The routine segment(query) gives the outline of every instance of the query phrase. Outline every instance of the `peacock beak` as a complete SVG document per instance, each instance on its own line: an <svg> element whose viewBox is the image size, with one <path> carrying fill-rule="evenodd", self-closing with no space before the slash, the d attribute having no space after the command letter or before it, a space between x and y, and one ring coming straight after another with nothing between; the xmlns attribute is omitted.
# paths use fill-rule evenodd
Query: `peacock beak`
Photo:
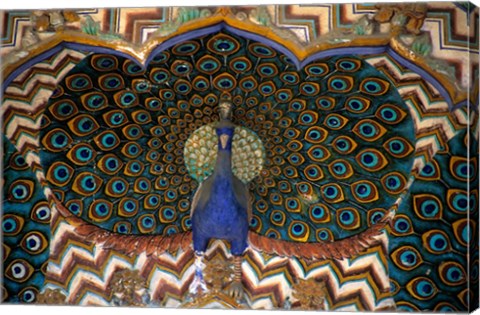
<svg viewBox="0 0 480 315"><path fill-rule="evenodd" d="M224 134L222 135L220 135L220 140L222 148L222 149L226 149L229 138L229 136Z"/></svg>

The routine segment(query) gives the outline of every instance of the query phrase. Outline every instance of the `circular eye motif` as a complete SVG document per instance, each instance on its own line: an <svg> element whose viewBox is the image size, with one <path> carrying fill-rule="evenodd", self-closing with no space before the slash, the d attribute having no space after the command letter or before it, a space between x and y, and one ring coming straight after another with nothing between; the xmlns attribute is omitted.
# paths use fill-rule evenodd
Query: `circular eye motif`
<svg viewBox="0 0 480 315"><path fill-rule="evenodd" d="M425 194L419 195L414 195L413 200L414 210L416 214L420 217L425 220L436 220L442 218L443 206L441 200L437 197L433 195Z"/></svg>
<svg viewBox="0 0 480 315"><path fill-rule="evenodd" d="M391 254L394 264L398 267L403 270L409 271L414 269L418 267L418 266L424 262L418 250L413 247L409 246L402 246Z"/></svg>
<svg viewBox="0 0 480 315"><path fill-rule="evenodd" d="M353 132L362 139L366 141L372 142L377 140L383 136L386 132L385 128L376 122L370 119L365 119L358 122L353 128Z"/></svg>
<svg viewBox="0 0 480 315"><path fill-rule="evenodd" d="M56 102L50 106L49 105L49 110L56 119L63 121L68 119L78 113L78 109L74 102L73 101L68 99L64 99Z"/></svg>
<svg viewBox="0 0 480 315"><path fill-rule="evenodd" d="M438 292L438 290L434 284L431 280L425 277L417 277L410 281L406 286L408 292L417 299L422 300L428 300L434 297Z"/></svg>
<svg viewBox="0 0 480 315"><path fill-rule="evenodd" d="M101 93L97 92L90 92L92 93L88 93L81 96L82 105L84 106L86 110L91 111L97 111L102 109L108 106L108 101L105 95Z"/></svg>
<svg viewBox="0 0 480 315"><path fill-rule="evenodd" d="M362 97L358 96L354 96L349 98L348 98L346 102L346 109L351 112L354 113L362 113L366 111L370 108L371 102L369 99Z"/></svg>
<svg viewBox="0 0 480 315"><path fill-rule="evenodd" d="M46 149L52 152L60 152L67 148L71 143L73 140L64 130L57 128L48 132L44 137L42 141L43 144Z"/></svg>
<svg viewBox="0 0 480 315"><path fill-rule="evenodd" d="M87 90L92 88L93 86L91 80L89 76L85 74L75 74L66 78L65 81L68 89L72 91L77 92Z"/></svg>
<svg viewBox="0 0 480 315"><path fill-rule="evenodd" d="M333 76L328 79L327 87L329 91L339 93L346 93L351 91L353 87L353 83L354 81L352 77L347 76L343 76L335 75L337 76Z"/></svg>
<svg viewBox="0 0 480 315"><path fill-rule="evenodd" d="M23 155L18 152L17 152L13 154L12 155L10 159L9 164L9 165L12 169L19 170L26 170L28 167L27 161L25 159Z"/></svg>
<svg viewBox="0 0 480 315"><path fill-rule="evenodd" d="M305 67L305 71L307 75L307 76L314 77L319 77L324 75L329 72L329 69L327 64L321 63L313 63L315 64L311 64Z"/></svg>
<svg viewBox="0 0 480 315"><path fill-rule="evenodd" d="M92 67L99 71L105 72L107 71L111 71L117 68L118 66L118 59L113 56L105 55L101 54L103 55L93 55L91 59L91 63Z"/></svg>
<svg viewBox="0 0 480 315"><path fill-rule="evenodd" d="M34 287L28 287L26 288L20 292L18 296L20 297L22 302L25 303L33 303L37 300L38 290Z"/></svg>
<svg viewBox="0 0 480 315"><path fill-rule="evenodd" d="M471 196L472 197L469 201L467 192L462 190L453 189L449 189L447 193L447 202L450 209L456 213L465 214L470 208L472 212L475 207L475 196L473 193Z"/></svg>
<svg viewBox="0 0 480 315"><path fill-rule="evenodd" d="M258 89L260 93L261 94L266 97L271 95L275 93L276 89L276 88L275 84L271 81L269 81L259 85Z"/></svg>
<svg viewBox="0 0 480 315"><path fill-rule="evenodd" d="M121 108L125 108L132 107L138 105L138 98L136 94L132 92L128 91L120 91L114 95L114 99L116 104Z"/></svg>
<svg viewBox="0 0 480 315"><path fill-rule="evenodd" d="M122 76L118 74L106 74L104 75L99 77L98 81L99 83L100 88L105 91L114 91L119 90L124 88L125 84Z"/></svg>
<svg viewBox="0 0 480 315"><path fill-rule="evenodd" d="M186 61L182 60L177 60L171 65L170 69L172 73L176 76L181 77L185 77L189 75L192 72L193 68L192 64Z"/></svg>
<svg viewBox="0 0 480 315"><path fill-rule="evenodd" d="M196 66L196 67L199 71L209 75L213 74L219 70L221 66L221 64L219 60L209 55L205 55L197 61Z"/></svg>
<svg viewBox="0 0 480 315"><path fill-rule="evenodd" d="M21 232L24 225L25 221L22 217L10 214L5 214L2 219L2 231L5 236L13 236L18 234Z"/></svg>
<svg viewBox="0 0 480 315"><path fill-rule="evenodd" d="M34 188L34 182L30 180L22 179L18 179L13 182L10 186L8 191L8 195L7 199L11 202L20 203L24 203L29 201L32 196Z"/></svg>
<svg viewBox="0 0 480 315"><path fill-rule="evenodd" d="M377 78L368 78L363 80L360 84L360 90L364 93L374 95L376 96L385 94L388 90L390 85L390 83L384 80Z"/></svg>
<svg viewBox="0 0 480 315"><path fill-rule="evenodd" d="M250 227L253 231L257 232L257 233L261 231L262 227L262 222L258 216L254 215L253 215L251 220L250 223Z"/></svg>
<svg viewBox="0 0 480 315"><path fill-rule="evenodd" d="M379 197L377 188L376 187L372 182L366 180L363 180L356 182L351 185L351 190L353 195L356 200L363 203L372 202L378 200Z"/></svg>
<svg viewBox="0 0 480 315"><path fill-rule="evenodd" d="M114 226L113 230L117 233L124 234L131 234L132 227L130 222L117 222Z"/></svg>
<svg viewBox="0 0 480 315"><path fill-rule="evenodd" d="M157 54L152 58L152 59L150 63L153 64L159 64L164 63L168 60L170 55L169 54L168 52L161 52Z"/></svg>
<svg viewBox="0 0 480 315"><path fill-rule="evenodd" d="M325 119L324 124L329 128L333 130L339 130L341 129L348 123L348 119L338 114L329 114Z"/></svg>
<svg viewBox="0 0 480 315"><path fill-rule="evenodd" d="M276 52L270 48L264 45L257 43L253 43L248 46L249 51L255 56L259 58L272 58L276 56Z"/></svg>
<svg viewBox="0 0 480 315"><path fill-rule="evenodd" d="M138 64L137 63L130 60L125 60L125 61L122 68L125 73L132 76L136 76L144 74L145 70L145 69L142 65Z"/></svg>
<svg viewBox="0 0 480 315"><path fill-rule="evenodd" d="M34 269L27 261L20 259L16 259L10 263L5 269L5 276L9 279L17 283L23 283L27 281L32 275L34 271Z"/></svg>
<svg viewBox="0 0 480 315"><path fill-rule="evenodd" d="M127 194L129 188L129 184L128 183L125 179L119 177L115 177L113 178L112 178L107 182L105 192L108 196L113 197L122 197Z"/></svg>
<svg viewBox="0 0 480 315"><path fill-rule="evenodd" d="M74 173L74 169L66 163L57 161L57 162L52 163L52 164L49 168L46 175L47 180L52 184L59 187L62 187L68 184L68 183L71 179Z"/></svg>
<svg viewBox="0 0 480 315"><path fill-rule="evenodd" d="M320 96L322 97L318 97L315 102L318 108L322 110L330 110L334 108L336 104L335 99L331 97L325 96Z"/></svg>
<svg viewBox="0 0 480 315"><path fill-rule="evenodd" d="M142 152L143 150L139 145L138 143L134 142L130 142L126 144L125 145L121 151L124 156L128 158L134 159L138 157Z"/></svg>
<svg viewBox="0 0 480 315"><path fill-rule="evenodd" d="M407 216L403 215L396 215L393 221L393 226L392 233L396 236L404 236L413 233L413 227L411 221Z"/></svg>
<svg viewBox="0 0 480 315"><path fill-rule="evenodd" d="M250 92L256 89L258 85L258 84L255 78L251 76L249 76L240 80L239 84L240 88L246 92Z"/></svg>
<svg viewBox="0 0 480 315"><path fill-rule="evenodd" d="M199 76L197 76L193 79L192 84L192 85L195 90L202 91L206 91L209 87L210 86L209 79L208 81L205 77Z"/></svg>
<svg viewBox="0 0 480 315"><path fill-rule="evenodd" d="M402 192L406 186L406 180L405 178L401 173L397 172L391 172L393 173L389 173L382 177L381 181L384 188L390 193L394 194L398 194Z"/></svg>
<svg viewBox="0 0 480 315"><path fill-rule="evenodd" d="M210 39L207 43L207 48L214 53L226 56L233 54L240 49L240 45L238 41L232 37L224 34L218 34Z"/></svg>
<svg viewBox="0 0 480 315"><path fill-rule="evenodd" d="M308 156L312 161L316 162L320 162L324 161L330 157L330 152L324 147L320 145L313 145L307 152Z"/></svg>
<svg viewBox="0 0 480 315"><path fill-rule="evenodd" d="M285 224L286 218L285 214L282 211L278 210L273 210L270 216L270 220L274 225L278 226L282 226Z"/></svg>
<svg viewBox="0 0 480 315"><path fill-rule="evenodd" d="M218 89L222 91L230 91L236 87L237 83L236 79L231 75L227 73L226 73L216 76L213 81L213 85Z"/></svg>
<svg viewBox="0 0 480 315"><path fill-rule="evenodd" d="M139 231L144 234L149 233L154 231L156 227L156 221L154 216L150 214L145 214L140 217L137 224Z"/></svg>
<svg viewBox="0 0 480 315"><path fill-rule="evenodd" d="M126 217L131 217L135 216L138 212L139 208L138 201L132 198L122 198L119 203L118 210L118 212L119 216Z"/></svg>
<svg viewBox="0 0 480 315"><path fill-rule="evenodd" d="M368 218L369 226L370 226L379 222L385 215L386 211L383 209L373 209L368 211Z"/></svg>
<svg viewBox="0 0 480 315"><path fill-rule="evenodd" d="M376 172L382 169L388 165L388 161L383 154L379 151L375 149L365 149L358 154L355 159L360 166L366 170L372 172Z"/></svg>
<svg viewBox="0 0 480 315"><path fill-rule="evenodd" d="M81 137L84 136L91 134L100 128L100 127L96 121L93 117L89 115L83 114L84 115L79 115L74 118L75 119L68 121L68 125L71 131L76 135Z"/></svg>
<svg viewBox="0 0 480 315"><path fill-rule="evenodd" d="M282 81L284 83L288 85L294 85L298 84L300 80L299 75L295 72L285 72L281 74L280 78Z"/></svg>
<svg viewBox="0 0 480 315"><path fill-rule="evenodd" d="M166 69L160 68L155 68L151 70L150 75L150 79L153 83L160 84L166 83L168 82L170 78L170 74Z"/></svg>
<svg viewBox="0 0 480 315"><path fill-rule="evenodd" d="M317 83L309 82L305 82L301 84L300 85L300 93L306 96L312 96L317 95L320 91L320 87Z"/></svg>
<svg viewBox="0 0 480 315"><path fill-rule="evenodd" d="M140 93L147 93L151 91L151 89L152 85L151 85L150 81L149 81L145 79L136 79L134 80L133 80L131 85L135 92Z"/></svg>
<svg viewBox="0 0 480 315"><path fill-rule="evenodd" d="M174 208L169 206L165 206L160 209L160 222L165 223L169 223L175 221L175 220L177 217L177 213L176 213Z"/></svg>
<svg viewBox="0 0 480 315"><path fill-rule="evenodd" d="M122 163L119 158L113 154L106 154L101 158L97 164L97 165L101 171L108 175L113 175L119 171L123 165L123 161Z"/></svg>
<svg viewBox="0 0 480 315"><path fill-rule="evenodd" d="M353 169L351 165L347 161L338 159L330 163L328 168L330 173L333 176L338 179L343 179L350 178L353 174Z"/></svg>
<svg viewBox="0 0 480 315"><path fill-rule="evenodd" d="M301 221L292 221L289 226L289 235L292 239L296 241L305 242L308 240L310 232L309 228L306 223L305 223Z"/></svg>
<svg viewBox="0 0 480 315"><path fill-rule="evenodd" d="M427 251L433 254L442 254L447 252L451 249L450 241L447 235L442 231L433 229L429 231L422 235L423 244Z"/></svg>
<svg viewBox="0 0 480 315"><path fill-rule="evenodd" d="M72 199L66 203L66 207L69 211L71 213L76 216L81 216L81 215L83 211L83 204L81 200L76 199Z"/></svg>
<svg viewBox="0 0 480 315"><path fill-rule="evenodd" d="M403 158L407 156L412 153L414 149L413 148L411 144L404 139L399 137L394 137L386 142L383 146L386 151L391 155L394 157L399 158ZM428 177L433 174L430 171L430 175L426 175Z"/></svg>
<svg viewBox="0 0 480 315"><path fill-rule="evenodd" d="M461 181L465 182L474 178L475 178L476 174L476 168L472 162L469 162L467 158L460 157L456 156L455 156L450 159L450 171L453 176L457 179Z"/></svg>
<svg viewBox="0 0 480 315"><path fill-rule="evenodd" d="M44 202L41 201L35 205L31 212L31 219L34 221L42 223L48 223L50 220L51 215L51 211L49 206L47 202L43 201Z"/></svg>
<svg viewBox="0 0 480 315"><path fill-rule="evenodd" d="M278 70L275 64L271 63L264 63L266 64L262 64L257 67L257 71L258 75L264 78L269 78L274 77L278 74Z"/></svg>
<svg viewBox="0 0 480 315"><path fill-rule="evenodd" d="M94 140L97 146L102 150L109 151L114 149L120 144L120 140L116 134L115 132L109 130L104 132L103 132L95 137Z"/></svg>
<svg viewBox="0 0 480 315"><path fill-rule="evenodd" d="M33 231L26 234L20 243L20 246L28 253L32 255L36 255L39 254L45 250L48 246L48 242L44 235L39 232L35 231Z"/></svg>
<svg viewBox="0 0 480 315"><path fill-rule="evenodd" d="M72 190L77 193L84 196L90 196L95 194L100 188L103 182L101 178L94 174L89 172L83 172L75 177L73 185Z"/></svg>
<svg viewBox="0 0 480 315"><path fill-rule="evenodd" d="M439 271L441 281L450 286L457 286L466 282L467 278L467 275L462 265L456 262L444 262L440 264Z"/></svg>
<svg viewBox="0 0 480 315"><path fill-rule="evenodd" d="M357 229L360 225L360 217L359 212L352 208L344 208L346 209L341 209L337 211L337 222L339 226L346 230L352 230Z"/></svg>
<svg viewBox="0 0 480 315"><path fill-rule="evenodd" d="M375 115L378 118L382 121L388 124L397 124L401 122L407 115L405 112L393 105L387 104L380 106Z"/></svg>
<svg viewBox="0 0 480 315"><path fill-rule="evenodd" d="M144 200L144 207L149 210L157 208L160 204L161 199L160 195L156 194L149 194L151 195L147 195Z"/></svg>
<svg viewBox="0 0 480 315"><path fill-rule="evenodd" d="M316 237L317 241L324 242L330 242L334 240L334 238L331 231L328 229L317 229L316 232Z"/></svg>
<svg viewBox="0 0 480 315"><path fill-rule="evenodd" d="M321 189L321 192L326 202L332 203L336 203L340 202L344 200L343 190L341 188L338 184L326 184L328 185L324 185Z"/></svg>
<svg viewBox="0 0 480 315"><path fill-rule="evenodd" d="M333 146L334 150L343 155L352 153L356 148L357 144L354 140L347 136L338 136L333 142Z"/></svg>
<svg viewBox="0 0 480 315"><path fill-rule="evenodd" d="M338 60L335 65L337 70L346 72L350 72L357 71L361 66L361 61L356 59L345 58L341 58L343 59Z"/></svg>
<svg viewBox="0 0 480 315"><path fill-rule="evenodd" d="M310 219L315 223L325 223L330 222L331 218L330 217L330 212L326 205L320 204L317 204L310 206L308 211Z"/></svg>
<svg viewBox="0 0 480 315"><path fill-rule="evenodd" d="M249 59L242 56L243 57L238 57L231 60L229 64L229 67L235 72L241 74L239 73L244 73L250 70L252 67L251 61Z"/></svg>
<svg viewBox="0 0 480 315"><path fill-rule="evenodd" d="M328 131L321 127L315 126L313 126L308 129L307 130L305 134L305 140L311 143L320 143L322 142L326 139L328 135Z"/></svg>
<svg viewBox="0 0 480 315"><path fill-rule="evenodd" d="M186 56L190 56L194 54L200 49L200 45L197 42L193 41L188 41L180 44L175 45L172 49L175 55Z"/></svg>
<svg viewBox="0 0 480 315"><path fill-rule="evenodd" d="M310 110L306 110L301 112L298 118L298 122L302 125L306 125L307 126L316 124L316 123L318 120L318 114L315 112Z"/></svg>
<svg viewBox="0 0 480 315"><path fill-rule="evenodd" d="M174 90L177 94L184 95L188 94L192 89L192 88L189 82L185 80L179 79L181 80L177 80L174 85Z"/></svg>

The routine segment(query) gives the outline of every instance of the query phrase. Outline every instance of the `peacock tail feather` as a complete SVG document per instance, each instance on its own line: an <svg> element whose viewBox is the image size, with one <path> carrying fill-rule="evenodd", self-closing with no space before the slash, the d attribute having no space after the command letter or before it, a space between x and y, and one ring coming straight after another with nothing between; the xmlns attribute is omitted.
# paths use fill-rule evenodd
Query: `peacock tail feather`
<svg viewBox="0 0 480 315"><path fill-rule="evenodd" d="M102 54L92 54L79 63L65 78L50 99L42 132L42 160L47 179L57 198L72 215L92 225L113 233L128 235L169 235L190 230L189 210L193 194L198 186L211 172L215 158L216 136L213 123L218 120L218 102L226 94L234 103L233 121L237 126L233 148L233 164L235 175L248 184L253 197L251 229L260 235L281 240L303 242L327 242L355 235L379 221L407 188L414 155L414 125L405 104L389 79L367 63L352 55L313 58L300 70L286 54L270 46L226 31L183 41L156 53L145 67L121 56Z"/></svg>
<svg viewBox="0 0 480 315"><path fill-rule="evenodd" d="M2 239L3 237L2 254L4 276L1 286L3 300L18 303L30 303L36 300L36 296L43 287L49 255L50 225L51 210L43 193L43 189L28 165L24 156L19 153L11 142L3 134L3 194L1 211Z"/></svg>
<svg viewBox="0 0 480 315"><path fill-rule="evenodd" d="M438 312L447 312L467 310L470 297L478 286L479 273L478 266L478 228L473 218L478 217L478 166L477 157L469 156L470 152L478 152L478 143L469 131L464 130L448 142L448 148L443 152L439 153L417 173L406 202L399 208L398 213L392 223L390 247L390 276L392 280L392 289L400 309L407 311L434 310ZM470 288L466 287L467 280L472 284ZM405 302L413 299L415 303Z"/></svg>

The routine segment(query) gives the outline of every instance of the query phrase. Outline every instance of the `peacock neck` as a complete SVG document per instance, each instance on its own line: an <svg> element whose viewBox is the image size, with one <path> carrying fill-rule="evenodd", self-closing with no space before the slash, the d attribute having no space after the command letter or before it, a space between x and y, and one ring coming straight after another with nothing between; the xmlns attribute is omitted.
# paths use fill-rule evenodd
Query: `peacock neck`
<svg viewBox="0 0 480 315"><path fill-rule="evenodd" d="M217 177L231 178L233 176L231 168L232 166L231 158L232 152L232 146L233 130L232 126L228 125L221 125L217 127L217 133L219 138L218 143L218 150L216 162L214 172ZM225 139L222 140L222 137L228 139L222 143Z"/></svg>

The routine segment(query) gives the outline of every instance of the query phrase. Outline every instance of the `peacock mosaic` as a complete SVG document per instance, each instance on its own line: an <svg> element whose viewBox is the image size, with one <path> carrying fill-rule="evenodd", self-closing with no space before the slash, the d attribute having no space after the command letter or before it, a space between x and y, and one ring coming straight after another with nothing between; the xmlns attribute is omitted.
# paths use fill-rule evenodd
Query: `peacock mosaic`
<svg viewBox="0 0 480 315"><path fill-rule="evenodd" d="M395 4L335 4L220 7L82 9L1 12L2 101L1 106L3 158L1 303L26 304L301 310L470 312L479 307L478 173L478 119L479 9L467 2L417 3Z"/></svg>

